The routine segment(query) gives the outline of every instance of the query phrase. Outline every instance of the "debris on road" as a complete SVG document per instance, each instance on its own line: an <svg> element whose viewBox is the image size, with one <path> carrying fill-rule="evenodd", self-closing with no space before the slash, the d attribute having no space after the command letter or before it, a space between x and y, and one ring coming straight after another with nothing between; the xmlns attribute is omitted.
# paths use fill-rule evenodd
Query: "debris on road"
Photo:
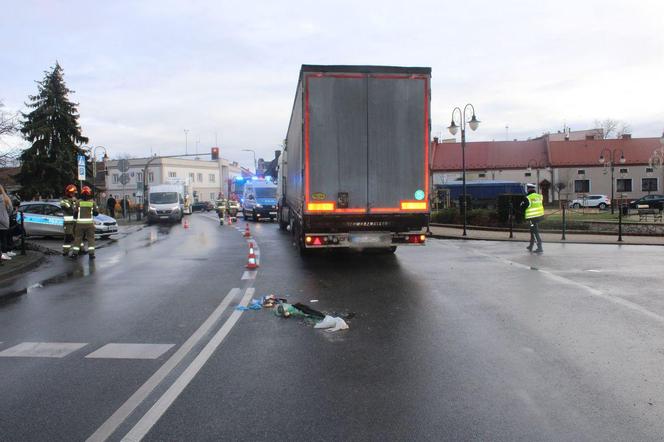
<svg viewBox="0 0 664 442"><path fill-rule="evenodd" d="M260 300L256 299L252 299L252 300L249 306L238 305L235 309L241 311L254 310L258 310L262 309L262 304Z"/></svg>
<svg viewBox="0 0 664 442"><path fill-rule="evenodd" d="M340 317L334 317L326 315L324 319L319 323L314 326L314 328L319 329L326 329L327 332L335 332L341 330L345 330L349 328L348 324Z"/></svg>

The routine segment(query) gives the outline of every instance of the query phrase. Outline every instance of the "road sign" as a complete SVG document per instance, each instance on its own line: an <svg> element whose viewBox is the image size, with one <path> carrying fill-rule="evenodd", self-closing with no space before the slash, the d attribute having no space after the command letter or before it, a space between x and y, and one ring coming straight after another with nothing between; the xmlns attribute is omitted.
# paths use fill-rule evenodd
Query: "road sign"
<svg viewBox="0 0 664 442"><path fill-rule="evenodd" d="M123 172L123 173L128 171L129 169L129 161L126 159L120 159L118 162L117 166L120 171Z"/></svg>
<svg viewBox="0 0 664 442"><path fill-rule="evenodd" d="M124 186L125 185L128 183L129 183L130 179L129 175L126 173L122 173L119 178L120 183Z"/></svg>
<svg viewBox="0 0 664 442"><path fill-rule="evenodd" d="M80 181L85 181L86 179L86 157L83 155L77 155L77 159L78 179Z"/></svg>

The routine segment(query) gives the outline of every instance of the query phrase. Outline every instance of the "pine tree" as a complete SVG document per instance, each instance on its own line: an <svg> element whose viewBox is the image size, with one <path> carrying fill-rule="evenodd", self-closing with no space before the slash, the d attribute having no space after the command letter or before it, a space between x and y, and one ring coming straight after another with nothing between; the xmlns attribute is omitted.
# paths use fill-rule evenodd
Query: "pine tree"
<svg viewBox="0 0 664 442"><path fill-rule="evenodd" d="M21 130L25 139L33 144L21 154L22 168L17 178L22 187L21 195L25 198L32 198L37 195L46 196L60 196L67 184L75 183L77 178L77 154L84 152L77 145L88 142L88 138L82 136L81 128L78 122L78 103L70 102L67 95L74 92L66 87L61 66L57 63L50 72L46 71L44 79L38 82L38 95L29 96L30 103L25 103L32 111L28 113L22 113L23 120Z"/></svg>

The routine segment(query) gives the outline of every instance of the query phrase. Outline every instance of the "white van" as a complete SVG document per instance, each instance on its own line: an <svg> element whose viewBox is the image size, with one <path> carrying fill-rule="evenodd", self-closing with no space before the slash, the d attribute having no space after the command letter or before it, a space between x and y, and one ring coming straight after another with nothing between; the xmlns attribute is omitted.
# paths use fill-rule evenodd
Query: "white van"
<svg viewBox="0 0 664 442"><path fill-rule="evenodd" d="M184 207L185 197L184 186L181 184L166 184L151 186L148 195L148 223L160 221L180 222L184 214L185 206Z"/></svg>

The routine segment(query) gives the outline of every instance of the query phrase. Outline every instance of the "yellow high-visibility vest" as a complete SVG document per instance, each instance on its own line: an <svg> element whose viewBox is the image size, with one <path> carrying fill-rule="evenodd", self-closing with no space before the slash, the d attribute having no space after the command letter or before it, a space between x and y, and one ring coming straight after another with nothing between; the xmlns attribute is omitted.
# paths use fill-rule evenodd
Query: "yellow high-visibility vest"
<svg viewBox="0 0 664 442"><path fill-rule="evenodd" d="M78 214L76 222L80 224L93 224L93 213L95 210L95 203L92 201L78 201Z"/></svg>
<svg viewBox="0 0 664 442"><path fill-rule="evenodd" d="M529 204L525 212L525 218L530 219L544 216L543 195L536 193L531 193L527 195L527 199L529 200Z"/></svg>

